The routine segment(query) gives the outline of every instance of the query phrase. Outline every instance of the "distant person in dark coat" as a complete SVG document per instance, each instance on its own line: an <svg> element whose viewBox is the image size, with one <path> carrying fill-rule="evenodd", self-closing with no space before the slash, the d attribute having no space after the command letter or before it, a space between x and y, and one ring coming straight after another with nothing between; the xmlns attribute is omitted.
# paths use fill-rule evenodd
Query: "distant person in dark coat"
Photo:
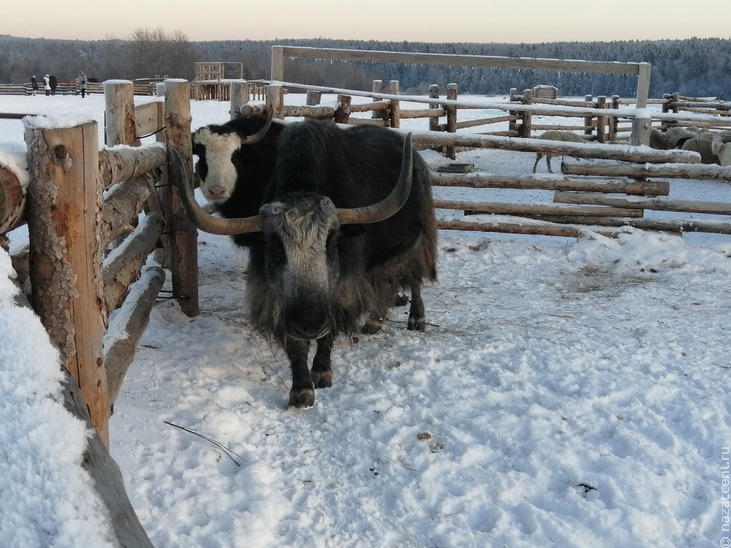
<svg viewBox="0 0 731 548"><path fill-rule="evenodd" d="M83 70L79 73L78 80L78 85L82 98L84 98L86 93L87 81L86 75L85 74Z"/></svg>
<svg viewBox="0 0 731 548"><path fill-rule="evenodd" d="M50 75L49 82L51 91L51 95L55 95L56 90L57 86L57 79L54 75Z"/></svg>
<svg viewBox="0 0 731 548"><path fill-rule="evenodd" d="M31 81L32 95L34 95L35 96L38 90L38 85L35 75L31 76Z"/></svg>
<svg viewBox="0 0 731 548"><path fill-rule="evenodd" d="M50 80L49 74L45 75L43 79L44 81L44 86L45 94L46 96L50 95L51 91Z"/></svg>

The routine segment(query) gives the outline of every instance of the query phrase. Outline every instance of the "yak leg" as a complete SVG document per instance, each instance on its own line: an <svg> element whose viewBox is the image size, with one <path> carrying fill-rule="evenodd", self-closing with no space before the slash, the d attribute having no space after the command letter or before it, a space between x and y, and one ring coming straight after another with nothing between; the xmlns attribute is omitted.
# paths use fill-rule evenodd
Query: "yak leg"
<svg viewBox="0 0 731 548"><path fill-rule="evenodd" d="M290 361L292 376L292 387L289 394L289 398L288 407L300 408L313 406L315 398L313 383L310 376L307 360L310 341L295 339L291 337L287 337L285 347L286 353Z"/></svg>
<svg viewBox="0 0 731 548"><path fill-rule="evenodd" d="M314 358L310 376L315 388L324 388L332 386L331 350L334 337L328 334L317 340L317 349Z"/></svg>
<svg viewBox="0 0 731 548"><path fill-rule="evenodd" d="M414 281L410 284L411 296L411 303L407 329L423 331L425 330L425 310L421 294L421 285L419 281Z"/></svg>
<svg viewBox="0 0 731 548"><path fill-rule="evenodd" d="M539 162L543 156L543 153L539 153L541 152L537 153L535 162L533 168L533 173L536 173L537 167Z"/></svg>

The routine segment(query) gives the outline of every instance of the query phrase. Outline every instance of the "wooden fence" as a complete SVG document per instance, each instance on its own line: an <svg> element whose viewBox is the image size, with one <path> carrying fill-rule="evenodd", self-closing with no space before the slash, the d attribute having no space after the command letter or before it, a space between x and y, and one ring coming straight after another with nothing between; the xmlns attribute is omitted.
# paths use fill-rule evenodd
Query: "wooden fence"
<svg viewBox="0 0 731 548"><path fill-rule="evenodd" d="M32 85L29 81L28 83L10 84L0 84L0 95L33 95ZM147 79L133 82L134 91L134 95L145 96L152 96L156 95L156 85L163 81ZM67 80L59 80L55 95L75 95L80 93L77 87L77 82L73 79ZM104 84L101 82L87 82L87 93L101 94L104 93ZM39 88L36 94L41 95L45 94L42 80L39 84Z"/></svg>
<svg viewBox="0 0 731 548"><path fill-rule="evenodd" d="M670 211L685 214L731 215L731 205L668 199L669 182L655 180L656 177L731 180L731 168L701 164L698 153L682 150L657 150L642 146L596 142L590 145L509 136L520 131L483 134L458 132L465 127L475 127L471 124L459 125L456 113L461 108L483 108L516 111L506 116L472 120L480 125L500 122L519 125L537 114L586 120L599 118L595 104L515 104L511 103L485 104L473 99L456 99L456 85L436 106L430 98L398 95L398 82L391 81L388 93L356 91L279 82L266 85L266 102L232 103L231 113L266 115L270 108L278 118L297 117L330 118L340 123L359 124L376 124L398 128L402 119L423 117L429 121L427 131L410 131L416 148L438 148L454 159L454 151L475 148L490 148L557 155L596 160L613 160L621 163L587 162L562 165L565 179L530 174L522 177L480 174L433 174L433 186L481 188L542 189L555 191L554 203L536 204L497 203L485 200L465 201L436 200L437 209L464 211L467 215L482 214L480 218L440 221L440 228L477 231L578 236L589 226L608 235L616 235L619 227L626 226L675 232L696 231L731 233L731 224L726 221L703 221L687 217L670 221L645 217L645 211ZM613 107L606 112L606 118L624 118L632 122L633 140L649 142L649 131L654 122L675 124L688 123L715 128L731 127L731 119L704 113L674 113ZM307 105L286 105L284 87L307 89ZM407 110L401 107L401 101L430 103L431 108ZM335 104L319 105L323 92L337 92ZM352 96L370 96L372 101L354 106ZM371 111L371 118L355 118L351 113ZM439 117L447 117L447 124L439 123ZM380 89L381 83L376 81L373 89ZM602 198L601 194L612 194L612 198ZM501 215L499 222L489 216Z"/></svg>
<svg viewBox="0 0 731 548"><path fill-rule="evenodd" d="M396 52L302 47L273 45L271 49L271 80L284 81L284 58L302 58L320 60L360 61L425 64L498 68L548 70L564 72L579 72L635 75L638 79L637 92L635 102L637 108L644 108L647 104L651 71L650 63L612 62L534 58L522 58L491 56Z"/></svg>
<svg viewBox="0 0 731 548"><path fill-rule="evenodd" d="M182 81L166 81L166 100L133 107L134 85L130 82L116 81L105 84L106 116L105 138L108 145L139 144L138 136L164 128L164 132L157 133L160 143L132 148L99 149L97 122L91 122L76 127L47 128L41 116L25 119L30 181L24 197L16 177L7 170L0 171L3 197L0 230L5 233L26 220L31 243L29 273L33 306L61 354L64 364L78 383L89 406L91 421L103 442L108 445L108 418L153 303L165 279L165 267L171 270L173 296L180 301L182 310L193 317L198 313L196 234L176 199L176 189L166 186L167 146L174 146L183 153L192 171L189 83ZM143 269L149 254L159 247L159 264ZM112 311L123 310L114 315L112 325L107 324ZM25 208L34 214L23 215Z"/></svg>

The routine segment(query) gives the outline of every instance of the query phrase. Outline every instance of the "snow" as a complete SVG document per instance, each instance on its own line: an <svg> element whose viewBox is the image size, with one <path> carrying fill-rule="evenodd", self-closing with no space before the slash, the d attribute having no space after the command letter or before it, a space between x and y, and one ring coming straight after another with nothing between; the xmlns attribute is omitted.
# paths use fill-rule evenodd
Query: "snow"
<svg viewBox="0 0 731 548"><path fill-rule="evenodd" d="M382 333L339 340L334 347L334 387L318 391L314 409L285 410L290 379L284 352L254 332L244 310L246 254L221 236L199 235L201 315L188 319L173 300L159 300L117 401L110 425L111 453L123 472L130 499L155 546L248 547L307 546L728 546L731 425L728 280L731 273L731 237L699 234L684 237L627 229L614 240L589 232L580 239L441 231L439 246L439 281L424 290L428 326L425 333L406 331L407 308L395 308ZM34 315L13 305L8 254L0 251L0 448L0 492L7 494L0 508L0 546L105 546L109 527L79 465L85 432L59 405L57 358ZM0 97L0 111L51 113L102 119L103 98L95 97ZM474 163L476 171L529 175L535 156L499 150L460 152L458 162ZM722 182L673 180L672 197L731 202L731 185ZM227 102L192 102L193 127L228 119ZM498 200L546 200L547 192L493 190L482 194ZM2 120L0 142L22 140L22 124ZM433 167L447 160L432 151L422 154ZM467 196L475 190L437 189L445 196ZM22 232L11 234L11 251L25 244Z"/></svg>

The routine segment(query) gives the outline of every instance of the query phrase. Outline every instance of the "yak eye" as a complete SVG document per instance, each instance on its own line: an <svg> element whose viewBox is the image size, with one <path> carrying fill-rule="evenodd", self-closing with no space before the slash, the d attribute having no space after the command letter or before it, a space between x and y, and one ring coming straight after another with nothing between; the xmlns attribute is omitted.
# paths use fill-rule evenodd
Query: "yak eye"
<svg viewBox="0 0 731 548"><path fill-rule="evenodd" d="M267 245L267 251L271 266L278 266L283 264L287 261L286 252L282 240L278 234L274 233L268 238Z"/></svg>

